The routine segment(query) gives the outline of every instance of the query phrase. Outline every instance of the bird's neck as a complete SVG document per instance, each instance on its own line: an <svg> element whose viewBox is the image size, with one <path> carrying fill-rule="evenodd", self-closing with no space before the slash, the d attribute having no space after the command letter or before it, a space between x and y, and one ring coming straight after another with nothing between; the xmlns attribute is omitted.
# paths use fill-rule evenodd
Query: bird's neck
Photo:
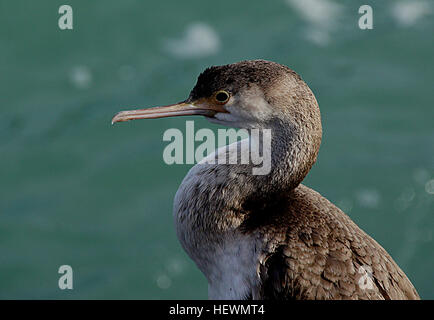
<svg viewBox="0 0 434 320"><path fill-rule="evenodd" d="M268 123L268 129L259 129L263 132L261 141L259 144L263 152L262 159L270 159L270 171L266 174L262 174L252 175L252 179L257 187L255 195L261 194L265 196L277 193L286 193L297 187L306 176L316 160L321 139L321 133L302 126L286 120L278 119ZM266 139L264 140L267 130L271 133L271 141L269 149L266 145ZM229 171L237 172L237 168L229 168ZM257 137L251 136L251 139L257 139Z"/></svg>
<svg viewBox="0 0 434 320"><path fill-rule="evenodd" d="M246 140L218 149L215 154L207 157L216 159L215 163L209 164L206 160L193 167L184 179L175 198L174 212L178 225L185 220L188 225L193 222L199 226L204 232L220 230L236 229L238 225L242 223L246 203L253 206L257 203L271 203L274 197L287 194L299 185L309 171L316 160L321 138L321 129L317 132L293 123L279 119L258 130L263 132L267 129L271 129L271 142L269 147L264 143L262 150L262 159L270 159L270 167L266 174L252 174L256 164L219 164L218 159L222 153L230 157L236 152L239 162L243 152L239 153L240 147ZM257 137L250 136L250 140ZM259 143L260 150L263 143ZM212 227L216 230L207 230ZM186 224L186 228L192 228Z"/></svg>
<svg viewBox="0 0 434 320"><path fill-rule="evenodd" d="M246 263L251 266L253 255L248 259L239 260L237 256L240 251L241 240L249 236L241 232L239 227L249 219L250 212L257 210L267 214L267 205L274 202L274 198L287 193L298 186L310 169L316 159L321 138L316 135L310 135L309 131L280 120L271 124L271 144L269 149L264 147L264 153L270 152L271 167L268 173L264 175L252 175L252 165L233 164L216 164L201 163L193 167L184 179L175 197L174 208L174 215L178 238L186 251L207 277L211 286L221 282L217 276L221 273L220 266L223 261L234 263ZM220 153L230 153L238 150L239 143L217 150L214 157ZM245 248L244 251L254 255L254 248ZM236 265L234 270L244 267ZM223 248L233 248L233 250L227 250ZM246 241L250 246L252 241Z"/></svg>

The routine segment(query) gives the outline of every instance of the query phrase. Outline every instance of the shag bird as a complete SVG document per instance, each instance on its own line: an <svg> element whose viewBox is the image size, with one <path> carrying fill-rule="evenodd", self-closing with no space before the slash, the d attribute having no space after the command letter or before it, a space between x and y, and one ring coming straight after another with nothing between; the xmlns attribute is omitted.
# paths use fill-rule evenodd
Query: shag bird
<svg viewBox="0 0 434 320"><path fill-rule="evenodd" d="M252 60L208 68L200 74L195 86L185 101L168 106L120 112L113 118L112 123L137 119L190 115L203 115L212 122L235 128L255 129L265 132L265 128L271 130L271 148L262 152L270 152L271 168L267 174L252 174L253 163L224 164L207 160L223 156L235 156L239 160L243 152L237 152L245 139L221 148L191 168L176 193L173 213L178 237L183 247L207 278L210 299L408 299L420 299L409 279L382 246L362 230L342 211L318 193L301 183L317 159L322 137L320 111L314 94L297 73L285 66L265 60ZM254 140L251 134L247 140Z"/></svg>

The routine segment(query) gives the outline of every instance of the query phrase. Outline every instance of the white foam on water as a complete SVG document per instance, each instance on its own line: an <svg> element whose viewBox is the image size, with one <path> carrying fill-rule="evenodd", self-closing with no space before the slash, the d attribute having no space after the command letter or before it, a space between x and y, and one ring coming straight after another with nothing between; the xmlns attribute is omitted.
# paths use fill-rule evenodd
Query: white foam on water
<svg viewBox="0 0 434 320"><path fill-rule="evenodd" d="M335 2L328 0L285 0L286 4L299 13L309 24L309 26L305 32L306 39L320 46L326 46L331 40L330 34L335 29L339 17L343 11L343 6Z"/></svg>
<svg viewBox="0 0 434 320"><path fill-rule="evenodd" d="M329 43L331 39L329 31L320 29L318 28L311 28L307 30L306 30L305 34L307 39L316 44L320 46L325 46Z"/></svg>
<svg viewBox="0 0 434 320"><path fill-rule="evenodd" d="M172 280L165 274L161 274L157 277L156 281L157 285L160 289L169 289L172 284Z"/></svg>
<svg viewBox="0 0 434 320"><path fill-rule="evenodd" d="M179 58L197 58L215 54L220 50L221 42L217 33L213 28L206 24L200 22L196 22L187 26L183 37L176 39L167 39L164 44L165 49L171 54Z"/></svg>
<svg viewBox="0 0 434 320"><path fill-rule="evenodd" d="M427 181L425 185L425 191L429 194L434 195L434 179Z"/></svg>
<svg viewBox="0 0 434 320"><path fill-rule="evenodd" d="M172 275L178 275L182 273L185 269L186 265L184 260L176 258L172 258L166 265L166 268L169 274Z"/></svg>
<svg viewBox="0 0 434 320"><path fill-rule="evenodd" d="M395 208L399 211L403 211L409 208L411 204L415 198L416 194L414 189L411 187L406 187L401 193L397 199L396 198L394 202Z"/></svg>
<svg viewBox="0 0 434 320"><path fill-rule="evenodd" d="M74 86L80 89L86 89L90 87L92 83L92 75L90 70L88 67L81 65L83 66L76 66L70 71L69 76L70 80Z"/></svg>
<svg viewBox="0 0 434 320"><path fill-rule="evenodd" d="M429 15L434 12L432 6L428 1L407 0L405 1L401 1L394 3L391 10L394 17L400 25L405 26L411 26L415 24L422 18L427 15Z"/></svg>
<svg viewBox="0 0 434 320"><path fill-rule="evenodd" d="M342 11L342 5L329 0L286 0L286 3L301 14L305 20L313 24L322 26L327 27L334 25L337 17Z"/></svg>
<svg viewBox="0 0 434 320"><path fill-rule="evenodd" d="M337 202L337 206L345 213L350 213L353 207L353 202L352 200L347 198L344 198Z"/></svg>
<svg viewBox="0 0 434 320"><path fill-rule="evenodd" d="M378 207L379 203L380 203L381 197L380 193L375 189L365 189L363 190L359 190L356 194L356 198L359 204L364 207L373 209Z"/></svg>

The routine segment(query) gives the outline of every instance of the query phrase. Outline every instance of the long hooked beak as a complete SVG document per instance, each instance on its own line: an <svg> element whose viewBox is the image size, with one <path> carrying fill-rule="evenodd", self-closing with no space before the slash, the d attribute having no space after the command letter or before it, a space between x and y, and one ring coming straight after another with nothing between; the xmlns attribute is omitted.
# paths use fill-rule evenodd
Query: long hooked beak
<svg viewBox="0 0 434 320"><path fill-rule="evenodd" d="M222 105L214 104L209 103L206 99L201 101L196 101L189 103L185 102L164 106L142 109L126 111L122 111L118 113L114 116L112 120L112 124L120 122L138 119L150 119L167 117L180 116L200 115L205 116L211 117L220 112L229 112L224 109Z"/></svg>

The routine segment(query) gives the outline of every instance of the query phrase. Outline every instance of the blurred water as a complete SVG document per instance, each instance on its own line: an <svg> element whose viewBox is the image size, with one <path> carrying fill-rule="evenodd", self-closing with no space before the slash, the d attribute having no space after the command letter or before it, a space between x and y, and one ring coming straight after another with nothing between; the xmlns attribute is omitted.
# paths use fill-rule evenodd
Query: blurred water
<svg viewBox="0 0 434 320"><path fill-rule="evenodd" d="M319 160L304 182L347 211L353 220L385 247L410 278L423 298L434 299L434 245L432 233L434 226L434 129L433 86L434 38L433 1L316 1L279 0L238 2L225 0L217 2L189 1L73 1L74 29L62 31L57 26L59 1L0 1L0 233L0 298L65 298L202 299L208 297L206 280L182 250L176 238L172 218L172 198L190 165L167 166L163 161L163 132L168 128L184 129L187 118L132 122L112 127L109 121L116 111L136 106L150 106L180 101L186 97L201 70L210 65L229 63L245 59L262 58L286 64L301 74L315 92L322 111L324 134ZM74 289L62 291L57 287L59 265L70 264L74 271ZM370 3L374 10L374 30L358 29L358 7ZM195 126L218 128L201 119L196 119Z"/></svg>

